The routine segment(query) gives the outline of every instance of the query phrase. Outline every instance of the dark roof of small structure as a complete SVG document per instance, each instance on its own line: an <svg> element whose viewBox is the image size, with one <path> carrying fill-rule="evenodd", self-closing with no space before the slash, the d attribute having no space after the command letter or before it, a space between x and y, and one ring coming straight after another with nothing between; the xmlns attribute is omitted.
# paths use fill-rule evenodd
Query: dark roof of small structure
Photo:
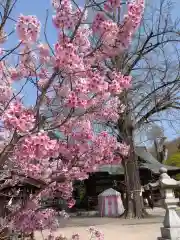
<svg viewBox="0 0 180 240"><path fill-rule="evenodd" d="M140 164L140 168L145 168L151 170L153 173L158 174L159 174L159 172L160 168L164 167L165 168L169 171L167 172L172 172L174 173L179 172L180 174L180 168L174 166L170 166L162 164L157 160L153 157L151 153L147 151L148 150L144 147L136 147L135 150L136 154L142 159L142 162Z"/></svg>
<svg viewBox="0 0 180 240"><path fill-rule="evenodd" d="M0 188L0 192L1 192L7 189L11 189L19 187L25 187L36 188L38 189L42 187L43 185L44 187L44 183L43 181L31 178L27 178L22 181L24 182L18 183L17 184L13 186L8 184Z"/></svg>
<svg viewBox="0 0 180 240"><path fill-rule="evenodd" d="M159 174L159 170L163 167L167 169L169 173L176 174L176 173L180 173L180 168L175 167L173 166L169 166L162 164L155 159L147 150L145 147L137 146L135 149L136 154L141 160L139 163L139 168L142 169L147 169L151 171L151 172L155 174ZM111 174L124 174L124 170L122 165L120 164L118 165L105 165L100 167L97 171L104 172L108 172Z"/></svg>

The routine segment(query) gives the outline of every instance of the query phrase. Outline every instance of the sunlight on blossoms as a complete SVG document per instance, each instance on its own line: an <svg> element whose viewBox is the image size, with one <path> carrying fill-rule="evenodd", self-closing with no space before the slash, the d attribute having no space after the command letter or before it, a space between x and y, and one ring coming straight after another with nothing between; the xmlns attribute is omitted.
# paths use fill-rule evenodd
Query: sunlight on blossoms
<svg viewBox="0 0 180 240"><path fill-rule="evenodd" d="M18 232L32 233L36 230L50 229L54 230L58 228L57 213L51 209L42 209L41 202L44 197L52 199L57 196L65 200L70 209L75 203L73 196L73 181L78 180L83 180L100 165L121 163L123 157L128 157L129 147L125 142L118 144L116 135L110 133L106 130L95 132L96 127L110 123L115 125L126 107L119 99L119 95L123 94L124 90L130 88L132 77L125 75L119 71L118 64L114 65L113 62L124 50L128 48L134 34L140 23L144 8L144 0L138 0L126 3L126 13L120 22L117 16L121 4L121 0L107 0L101 4L101 11L96 11L95 15L89 20L88 11L93 8L94 1L89 1L80 7L71 0L52 0L53 9L52 26L56 29L56 33L54 45L50 46L47 35L44 41L40 39L41 23L36 16L21 14L15 22L17 45L12 47L12 52L1 47L0 75L1 81L0 92L1 132L7 132L8 139L1 138L0 168L4 170L2 187L22 185L26 182L32 182L37 184L37 190L27 192L26 201L20 201L21 190L13 190L13 194L17 193L15 200L12 196L8 208L10 212L4 221L3 227L10 226ZM33 106L28 107L23 95L25 87L32 85L35 90L31 97L36 100ZM103 234L94 228L89 228L90 239L103 239ZM2 31L0 42L1 46L7 40L6 34ZM14 89L14 82L21 84L22 87L19 92ZM48 240L68 239L49 235ZM77 240L81 237L76 233L71 239ZM53 133L58 132L58 137Z"/></svg>

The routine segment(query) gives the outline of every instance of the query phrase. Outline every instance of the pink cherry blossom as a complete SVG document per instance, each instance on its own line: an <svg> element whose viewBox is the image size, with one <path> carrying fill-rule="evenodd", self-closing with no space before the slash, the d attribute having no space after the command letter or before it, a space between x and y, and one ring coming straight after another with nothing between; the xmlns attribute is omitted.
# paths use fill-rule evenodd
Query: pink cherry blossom
<svg viewBox="0 0 180 240"><path fill-rule="evenodd" d="M27 109L18 101L10 103L9 108L5 111L3 115L2 115L4 123L6 128L12 130L16 130L20 132L26 132L32 129L34 125L35 120L34 115L32 111Z"/></svg>
<svg viewBox="0 0 180 240"><path fill-rule="evenodd" d="M65 201L69 208L73 207L75 203L72 195L74 181L87 179L89 172L94 172L100 165L109 164L118 164L122 161L122 157L127 156L129 152L129 146L124 143L118 143L115 135L101 130L97 131L97 126L101 127L108 122L116 124L126 106L119 100L119 94L131 86L131 76L125 76L114 67L111 60L129 47L135 32L140 23L144 8L144 0L127 1L126 6L127 11L121 22L114 21L109 16L112 12L116 13L121 5L121 0L106 0L103 12L97 10L97 14L91 19L88 15L89 4L81 8L70 0L52 0L53 11L52 23L57 33L57 38L51 47L47 37L44 43L40 37L41 24L37 17L29 15L20 15L16 23L16 31L19 42L13 53L7 54L0 63L0 101L1 131L7 132L9 136L1 141L0 165L4 170L2 187L16 186L30 180L38 182L39 189L34 193L27 194L27 202L23 203L19 200L10 200L8 208L11 212L4 221L4 227L10 226L17 231L30 232L47 228L53 230L58 227L56 213L51 209L41 210L41 200L46 197L52 199L56 197ZM103 239L103 233L91 227L89 231L92 239ZM24 100L24 91L33 101L33 106L28 106ZM68 239L61 236L56 237L51 233L47 239ZM2 31L0 38L1 45L6 39L6 34ZM18 82L22 87L19 92L13 88ZM74 234L70 239L80 239L79 234ZM13 191L16 198L20 195L19 191ZM30 84L35 90L31 97ZM7 53L0 48L1 55Z"/></svg>
<svg viewBox="0 0 180 240"><path fill-rule="evenodd" d="M120 7L121 0L108 0L104 5L105 10L110 11L108 12L112 11L117 8Z"/></svg>
<svg viewBox="0 0 180 240"><path fill-rule="evenodd" d="M21 41L28 42L36 42L39 36L40 30L40 23L38 19L34 16L28 16L20 15L18 19L16 27L18 36Z"/></svg>

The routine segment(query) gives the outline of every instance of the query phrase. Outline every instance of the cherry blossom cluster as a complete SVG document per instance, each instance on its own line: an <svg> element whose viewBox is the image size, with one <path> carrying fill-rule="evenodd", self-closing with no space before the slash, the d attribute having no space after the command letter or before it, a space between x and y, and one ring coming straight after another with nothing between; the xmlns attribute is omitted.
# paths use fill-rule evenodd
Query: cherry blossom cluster
<svg viewBox="0 0 180 240"><path fill-rule="evenodd" d="M121 158L115 158L114 153L117 147L116 141L117 142L116 138L110 135L106 132L100 132L102 133L98 134L95 140L95 148L93 148L93 154L92 158L96 159L97 163L96 164L98 165L115 163L119 162L119 163L121 162ZM108 149L107 147L108 145Z"/></svg>
<svg viewBox="0 0 180 240"><path fill-rule="evenodd" d="M58 29L66 29L71 30L75 28L79 21L80 18L81 20L81 24L86 18L86 14L84 14L80 7L79 7L74 10L73 6L72 8L72 4L71 0L63 0L61 1L57 0L53 0L52 3L53 6L55 10L55 14L53 17L53 22L54 26Z"/></svg>
<svg viewBox="0 0 180 240"><path fill-rule="evenodd" d="M95 227L91 227L88 229L88 233L89 232L91 236L90 239L92 239L103 240L104 238L104 237L103 233L96 228Z"/></svg>
<svg viewBox="0 0 180 240"><path fill-rule="evenodd" d="M8 101L6 100L10 100L9 99L12 94L12 89L10 87L1 85L0 88L0 102L3 103Z"/></svg>
<svg viewBox="0 0 180 240"><path fill-rule="evenodd" d="M116 55L120 52L124 50L123 49L128 47L131 41L132 35L135 32L141 21L142 16L144 8L144 0L137 0L132 2L128 1L127 5L128 9L127 13L124 17L124 19L121 23L117 23L110 19L103 13L102 12L98 13L97 14L94 20L92 28L94 32L98 35L101 40L103 44L101 47L103 54L111 56ZM114 9L116 9L121 6L120 5L120 1L118 0L110 0L106 2L105 1L104 9L109 12L114 12Z"/></svg>
<svg viewBox="0 0 180 240"><path fill-rule="evenodd" d="M53 6L56 11L56 15L53 16L53 22L55 26L55 27L60 28L72 28L75 24L72 18L73 12L72 8L71 1L67 1L67 0L61 2L57 0L56 2L56 0L51 2Z"/></svg>
<svg viewBox="0 0 180 240"><path fill-rule="evenodd" d="M20 15L17 22L16 28L19 39L24 42L36 42L39 36L40 30L40 25L41 25L39 20L34 16L28 16Z"/></svg>
<svg viewBox="0 0 180 240"><path fill-rule="evenodd" d="M1 83L0 88L0 103L3 104L5 103L12 98L13 92L11 85L11 81L12 82L10 77L8 73L7 72L7 67L4 61L0 61L0 79Z"/></svg>
<svg viewBox="0 0 180 240"><path fill-rule="evenodd" d="M107 12L111 12L115 10L119 7L120 7L121 3L121 0L109 0L104 4L104 8Z"/></svg>
<svg viewBox="0 0 180 240"><path fill-rule="evenodd" d="M22 139L16 146L14 150L14 160L16 163L24 173L26 175L28 175L37 179L41 176L41 178L45 179L49 179L48 178L52 171L51 171L50 167L49 158L52 157L56 158L59 154L59 146L56 140L52 140L48 137L46 133L42 132L37 133L39 134L30 135L25 138Z"/></svg>
<svg viewBox="0 0 180 240"><path fill-rule="evenodd" d="M120 116L118 115L124 111L124 106L123 104L119 104L119 100L118 97L113 97L115 98L112 98L99 108L100 111L98 113L98 111L94 113L94 119L95 117L98 121L103 122L111 121L116 122Z"/></svg>
<svg viewBox="0 0 180 240"><path fill-rule="evenodd" d="M13 230L16 230L20 232L30 233L34 231L35 230L41 230L49 228L50 225L52 230L53 230L57 229L58 225L58 222L56 217L55 217L57 213L51 209L47 209L42 211L36 211L38 209L28 209L21 212L19 213L21 214L16 215L12 221L13 221Z"/></svg>
<svg viewBox="0 0 180 240"><path fill-rule="evenodd" d="M51 60L50 55L50 51L48 45L46 44L41 43L41 45L40 43L38 47L39 53L40 64L41 62L42 64L46 63ZM45 68L44 71L45 73ZM41 70L42 72L42 69Z"/></svg>
<svg viewBox="0 0 180 240"><path fill-rule="evenodd" d="M45 240L80 240L82 239L80 235L81 234L76 233L74 234L69 238L68 238L63 235L54 236L56 235L54 234L49 234ZM91 240L102 240L104 239L104 235L102 234L100 230L99 230L94 227L90 227L87 231L89 234L87 235L89 235L88 239Z"/></svg>
<svg viewBox="0 0 180 240"><path fill-rule="evenodd" d="M28 136L21 141L19 145L17 145L17 151L19 154L17 152L16 157L17 156L19 160L28 160L26 159L32 160L36 159L37 160L42 161L50 157L58 157L59 151L57 140L51 140L47 135L47 134L42 131L37 134L32 135Z"/></svg>
<svg viewBox="0 0 180 240"><path fill-rule="evenodd" d="M59 43L58 42L55 46L55 66L61 69L65 69L66 72L69 71L75 72L80 71L84 71L84 67L82 59L78 54L77 50L78 50L76 46L71 43L67 43L63 45L62 45Z"/></svg>
<svg viewBox="0 0 180 240"><path fill-rule="evenodd" d="M90 50L91 48L91 44L89 39L90 35L91 37L92 31L88 26L89 25L86 25L79 27L79 29L78 29L73 41L74 45L76 45L78 48L80 52L85 53L85 52Z"/></svg>
<svg viewBox="0 0 180 240"><path fill-rule="evenodd" d="M126 156L128 155L130 148L128 145L120 143L118 143L118 149L121 155Z"/></svg>
<svg viewBox="0 0 180 240"><path fill-rule="evenodd" d="M24 133L22 132L27 132L33 128L35 120L34 114L33 114L32 110L29 110L25 108L21 102L17 101L16 102L12 102L9 104L9 108L7 109L3 115L3 119L5 127L10 130L16 130L19 132Z"/></svg>
<svg viewBox="0 0 180 240"><path fill-rule="evenodd" d="M12 81L18 81L26 77L33 76L37 75L36 74L36 62L37 58L36 54L31 48L29 45L23 44L20 49L19 64L17 67L10 67L9 69L9 73Z"/></svg>
<svg viewBox="0 0 180 240"><path fill-rule="evenodd" d="M124 88L128 89L130 87L131 83L131 78L132 80L131 76L125 76L120 73L114 72L110 72L109 75L112 80L110 85L109 83L109 89L111 93L117 94L122 92Z"/></svg>
<svg viewBox="0 0 180 240"><path fill-rule="evenodd" d="M128 16L129 17L125 18L129 24L131 24L131 29L134 30L132 29L137 29L137 28L139 25L141 21L142 15L144 8L144 0L139 0L132 2L128 3ZM128 26L129 28L130 26L130 25Z"/></svg>

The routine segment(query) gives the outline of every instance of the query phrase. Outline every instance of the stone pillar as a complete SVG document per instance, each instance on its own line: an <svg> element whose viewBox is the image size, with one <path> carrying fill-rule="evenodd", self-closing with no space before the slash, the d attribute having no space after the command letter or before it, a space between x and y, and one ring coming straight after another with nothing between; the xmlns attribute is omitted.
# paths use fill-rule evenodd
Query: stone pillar
<svg viewBox="0 0 180 240"><path fill-rule="evenodd" d="M159 180L155 185L159 185L161 193L162 199L162 204L163 206L166 210L166 212L163 223L163 227L161 229L161 237L158 237L158 240L176 240L180 239L180 219L176 212L177 204L178 206L179 199L175 198L174 191L174 189L180 187L180 186L179 182L171 178L167 173L167 169L163 168L160 169L160 175L161 173ZM149 184L153 189L153 184Z"/></svg>

